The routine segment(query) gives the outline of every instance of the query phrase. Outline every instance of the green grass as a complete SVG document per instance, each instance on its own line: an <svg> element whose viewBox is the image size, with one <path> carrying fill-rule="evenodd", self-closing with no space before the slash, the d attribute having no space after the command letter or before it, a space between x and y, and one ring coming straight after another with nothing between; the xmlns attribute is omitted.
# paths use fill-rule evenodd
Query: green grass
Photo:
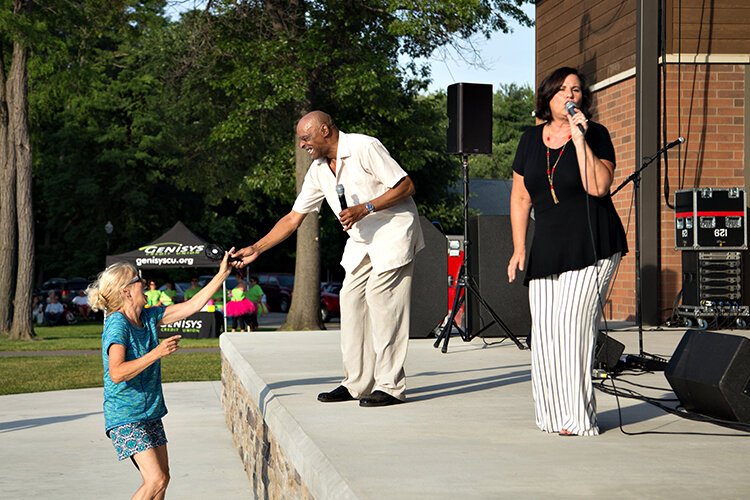
<svg viewBox="0 0 750 500"><path fill-rule="evenodd" d="M49 356L7 357L0 358L0 395L72 389L103 386L102 377L103 372L101 355L78 355L76 356ZM220 380L220 353L190 353L184 349L177 353L162 359L162 376L163 382Z"/></svg>
<svg viewBox="0 0 750 500"><path fill-rule="evenodd" d="M96 322L92 323L84 323L68 326L47 327L43 326L35 328L36 338L29 341L21 341L9 340L6 334L0 335L0 351L37 351L60 350L101 350L101 343L102 323ZM183 339L179 345L184 348L213 347L219 347L219 338L209 339Z"/></svg>
<svg viewBox="0 0 750 500"><path fill-rule="evenodd" d="M78 350L91 351L91 354L70 355L20 356L0 357L0 395L94 387L102 387L102 373L101 342L102 324L97 322L66 326L34 328L38 337L30 341L9 340L7 335L0 335L0 351L17 352L67 350ZM177 353L162 360L162 378L164 382L220 380L220 353L190 352L190 348L218 348L219 338L206 339L183 339L180 343L181 349Z"/></svg>

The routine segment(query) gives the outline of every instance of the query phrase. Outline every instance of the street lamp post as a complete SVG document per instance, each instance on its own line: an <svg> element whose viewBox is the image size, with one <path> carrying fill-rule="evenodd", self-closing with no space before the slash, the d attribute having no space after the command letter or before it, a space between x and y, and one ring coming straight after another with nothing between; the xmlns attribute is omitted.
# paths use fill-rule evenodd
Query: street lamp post
<svg viewBox="0 0 750 500"><path fill-rule="evenodd" d="M113 223L112 225L111 221L107 221L107 222L104 227L104 230L106 234L106 241L107 251L109 254L110 246L110 237L113 232L114 228Z"/></svg>

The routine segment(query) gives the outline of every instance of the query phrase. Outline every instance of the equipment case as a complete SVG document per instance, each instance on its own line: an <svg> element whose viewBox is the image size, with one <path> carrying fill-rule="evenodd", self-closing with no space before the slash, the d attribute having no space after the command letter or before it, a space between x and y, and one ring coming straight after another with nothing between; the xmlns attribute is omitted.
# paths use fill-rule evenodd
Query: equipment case
<svg viewBox="0 0 750 500"><path fill-rule="evenodd" d="M675 217L675 249L680 250L742 250L747 248L746 214L747 214L745 188L698 188L700 189L677 190L674 195Z"/></svg>

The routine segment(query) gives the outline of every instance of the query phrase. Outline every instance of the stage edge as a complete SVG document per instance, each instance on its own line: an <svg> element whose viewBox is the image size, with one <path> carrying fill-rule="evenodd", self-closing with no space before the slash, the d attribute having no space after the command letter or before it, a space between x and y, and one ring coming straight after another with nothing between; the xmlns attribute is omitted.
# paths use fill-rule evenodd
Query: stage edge
<svg viewBox="0 0 750 500"><path fill-rule="evenodd" d="M271 389L257 374L232 341L233 336L243 334L223 334L220 338L222 361L222 403L226 420L256 498L343 499L357 498L352 490L326 457L277 398Z"/></svg>

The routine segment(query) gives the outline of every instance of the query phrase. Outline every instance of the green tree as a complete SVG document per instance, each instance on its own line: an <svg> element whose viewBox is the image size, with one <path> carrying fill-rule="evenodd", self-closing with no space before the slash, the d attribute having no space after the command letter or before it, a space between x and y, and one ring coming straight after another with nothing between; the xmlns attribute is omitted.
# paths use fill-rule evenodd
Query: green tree
<svg viewBox="0 0 750 500"><path fill-rule="evenodd" d="M423 67L400 68L398 59L401 54L417 57L427 57L436 49L475 34L507 29L507 17L531 24L520 8L523 0L432 2L416 1L310 1L214 1L208 10L187 14L181 24L187 30L179 39L191 42L174 45L180 53L170 59L182 63L180 86L203 81L227 116L210 126L210 142L197 144L211 152L220 144L226 152L226 172L242 172L244 176L238 194L242 196L281 190L289 201L295 196L288 181L305 173L310 160L293 152L294 121L311 109L323 109L332 114L342 130L377 135L412 176L431 181L417 184L419 205L428 205L434 192L444 193L456 175L455 163L438 151L444 151L445 137L434 130L440 118L432 101L417 98L417 92L425 87L428 71ZM297 238L297 260L309 264L297 265L295 301L286 325L293 329L319 328L317 291L319 276L310 263L317 262L317 218L308 217ZM195 171L206 171L197 164Z"/></svg>
<svg viewBox="0 0 750 500"><path fill-rule="evenodd" d="M186 196L176 187L170 176L174 150L164 128L165 121L159 100L161 81L149 65L150 37L168 25L162 14L164 0L137 1L121 0L113 2L64 2L68 9L56 24L52 38L37 50L31 65L31 111L34 124L35 164L35 189L38 194L37 225L40 241L37 249L40 260L39 280L51 275L90 275L101 268L106 250L104 224L111 220L115 229L111 239L111 251L124 250L155 236L181 218Z"/></svg>

